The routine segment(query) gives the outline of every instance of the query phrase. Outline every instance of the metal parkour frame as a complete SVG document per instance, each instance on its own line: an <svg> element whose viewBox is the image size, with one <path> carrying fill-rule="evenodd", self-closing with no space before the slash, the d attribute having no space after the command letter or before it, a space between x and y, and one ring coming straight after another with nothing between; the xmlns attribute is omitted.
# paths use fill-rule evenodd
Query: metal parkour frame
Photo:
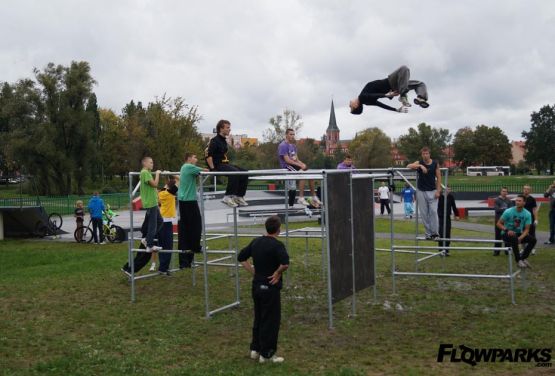
<svg viewBox="0 0 555 376"><path fill-rule="evenodd" d="M513 250L509 247L502 247L498 248L483 246L445 246L441 245L433 246L425 246L419 245L419 241L426 240L424 237L419 237L418 230L419 222L418 203L419 202L415 201L416 206L415 217L416 215L415 228L415 246L403 246L394 244L394 224L393 220L394 212L394 205L391 205L390 220L390 249L375 249L381 251L389 251L391 255L392 288L394 295L396 292L396 276L433 277L481 278L509 280L510 284L511 303L515 304L514 285L516 277L520 272L520 270L513 271L513 260L512 256ZM447 250L475 250L484 251L503 250L508 252L508 270L507 274L483 274L461 273L439 273L418 271L420 263L438 256L442 257L442 265ZM487 243L502 244L502 241L487 239L468 239L446 238L447 225L447 199L448 173L448 168L440 168L444 175L443 184L443 233L437 241L463 242L470 243ZM413 253L415 256L415 272L409 272L397 271L395 253ZM418 175L415 170L404 168L391 168L389 169L372 169L373 172L381 172L385 171L389 172L390 185L393 181L396 174L414 189L416 190L407 177L405 172L411 172L418 184ZM393 202L393 193L390 191L390 201Z"/></svg>
<svg viewBox="0 0 555 376"><path fill-rule="evenodd" d="M308 238L322 238L322 253L323 271L327 278L327 295L329 328L333 328L333 310L331 284L330 246L328 237L329 231L329 222L327 186L327 174L342 173L349 173L350 180L358 178L380 178L387 177L386 173L379 175L359 174L353 174L351 170L318 170L298 171L276 170L252 170L250 171L224 172L201 172L200 183L200 196L204 198L204 182L212 176L247 175L254 180L288 181L295 180L318 180L323 181L321 188L322 196L324 205L320 212L322 220L320 230L309 228L289 231L289 211L287 190L284 183L285 227L285 238L286 248L289 249L289 238L306 238L305 263L308 249ZM235 302L210 310L209 277L208 266L212 265L208 259L208 252L204 252L203 266L204 270L205 307L205 315L207 319L216 313L240 305L239 283L237 255L238 251L238 237L254 237L258 235L248 234L238 234L237 223L237 208L233 208L233 234L209 234L206 228L204 199L201 202L203 249L207 250L207 241L232 236L234 240L234 249L230 252L234 254L235 280ZM351 253L353 277L352 312L356 314L356 302L354 249L351 249ZM351 232L352 248L354 248L354 235L353 224L351 220ZM353 215L352 194L352 184L349 191L351 199L351 219ZM291 269L288 270L285 276L287 286L291 273ZM374 255L374 276L376 273L375 253ZM273 214L270 208L267 215ZM315 232L320 235L308 235ZM376 294L374 283L374 295Z"/></svg>

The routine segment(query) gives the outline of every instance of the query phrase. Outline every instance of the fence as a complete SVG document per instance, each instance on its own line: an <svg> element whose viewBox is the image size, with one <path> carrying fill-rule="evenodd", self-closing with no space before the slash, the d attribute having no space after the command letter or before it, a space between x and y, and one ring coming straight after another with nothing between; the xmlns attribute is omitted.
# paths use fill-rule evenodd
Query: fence
<svg viewBox="0 0 555 376"><path fill-rule="evenodd" d="M524 181L521 183L512 183L508 184L500 183L491 184L487 184L453 183L448 184L453 192L494 192L499 193L502 187L507 187L509 194L522 193L523 187L525 184L530 185L532 189L532 193L544 193L550 182L551 181L547 180L544 182L536 182L528 183Z"/></svg>
<svg viewBox="0 0 555 376"><path fill-rule="evenodd" d="M74 214L75 202L81 199L86 207L91 196L68 195L70 196L42 196L0 199L0 207L37 206L43 206L48 214L54 212L64 215ZM109 204L113 210L119 210L128 208L129 202L129 198L128 193L118 193L114 194L101 194L100 197L104 200L105 204Z"/></svg>

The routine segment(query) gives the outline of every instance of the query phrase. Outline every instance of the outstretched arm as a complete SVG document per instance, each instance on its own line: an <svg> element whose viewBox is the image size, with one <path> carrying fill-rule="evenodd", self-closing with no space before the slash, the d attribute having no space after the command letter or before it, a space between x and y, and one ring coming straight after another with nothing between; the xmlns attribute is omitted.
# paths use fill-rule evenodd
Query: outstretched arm
<svg viewBox="0 0 555 376"><path fill-rule="evenodd" d="M387 110L398 112L402 112L406 113L407 111L405 107L401 107L398 109L392 107L384 104L378 101L376 101L375 104L377 106Z"/></svg>

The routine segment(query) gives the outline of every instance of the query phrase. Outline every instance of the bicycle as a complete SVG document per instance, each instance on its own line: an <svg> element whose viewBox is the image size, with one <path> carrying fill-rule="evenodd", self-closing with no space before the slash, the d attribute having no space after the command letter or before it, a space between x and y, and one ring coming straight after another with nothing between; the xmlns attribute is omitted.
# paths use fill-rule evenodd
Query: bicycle
<svg viewBox="0 0 555 376"><path fill-rule="evenodd" d="M125 237L125 233L122 227L113 224L112 218L118 215L112 211L108 205L106 210L103 213L103 224L102 229L104 236L109 242L114 243L114 242L121 243ZM88 243L92 242L93 238L93 231L91 226L92 218L91 218L86 226L79 226L74 232L74 239L79 243Z"/></svg>
<svg viewBox="0 0 555 376"><path fill-rule="evenodd" d="M48 217L48 223L44 224L44 223L40 221L36 223L35 234L40 237L51 236L56 236L61 228L63 223L63 220L60 214L56 213L51 213Z"/></svg>

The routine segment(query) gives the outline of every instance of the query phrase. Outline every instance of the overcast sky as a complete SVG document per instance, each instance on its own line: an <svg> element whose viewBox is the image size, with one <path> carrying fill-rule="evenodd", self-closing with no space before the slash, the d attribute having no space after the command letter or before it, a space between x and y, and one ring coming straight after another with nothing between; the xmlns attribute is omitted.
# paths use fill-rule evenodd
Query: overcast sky
<svg viewBox="0 0 555 376"><path fill-rule="evenodd" d="M219 118L231 120L233 132L259 137L268 125L268 119L288 108L303 115L304 127L298 136L318 138L325 132L329 119L330 104L333 97L342 140L352 138L356 132L371 126L381 127L390 137L397 137L421 122L448 129L454 134L461 127L482 124L501 127L511 139L520 139L521 131L529 129L531 112L546 104L555 105L555 1L368 1L298 1L290 0L210 1L77 1L7 0L1 2L0 43L0 81L12 82L32 75L33 67L42 68L49 62L67 65L73 60L85 60L91 64L99 105L121 114L121 108L132 99L146 103L161 95L181 96L190 104L198 106L203 119L199 126L201 132L210 132ZM382 78L402 64L411 67L411 78L424 81L428 85L431 106L426 110L413 106L407 115L368 106L360 117L348 113L348 100L358 95L366 82ZM396 99L387 103L398 105Z"/></svg>

